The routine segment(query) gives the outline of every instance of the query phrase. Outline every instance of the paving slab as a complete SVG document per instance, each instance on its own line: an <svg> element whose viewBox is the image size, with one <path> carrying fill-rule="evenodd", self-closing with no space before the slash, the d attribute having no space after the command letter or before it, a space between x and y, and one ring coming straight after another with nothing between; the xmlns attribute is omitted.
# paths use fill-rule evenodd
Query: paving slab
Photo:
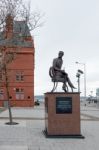
<svg viewBox="0 0 99 150"><path fill-rule="evenodd" d="M29 119L35 118L33 119L37 118L40 119L44 119L45 114L44 107L35 106L34 108L25 108L27 107L22 108L18 107L18 108L15 107L11 108L13 118L31 118ZM0 113L0 117L1 119L4 118L8 118L9 116L8 109L6 109L6 110Z"/></svg>
<svg viewBox="0 0 99 150"><path fill-rule="evenodd" d="M0 150L28 150L28 147L26 146L12 146L6 145L8 146L0 146Z"/></svg>

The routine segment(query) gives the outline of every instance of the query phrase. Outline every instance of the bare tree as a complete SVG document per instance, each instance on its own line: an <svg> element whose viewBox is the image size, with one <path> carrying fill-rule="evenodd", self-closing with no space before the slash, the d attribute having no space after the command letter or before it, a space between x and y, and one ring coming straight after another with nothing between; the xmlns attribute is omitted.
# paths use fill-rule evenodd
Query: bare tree
<svg viewBox="0 0 99 150"><path fill-rule="evenodd" d="M42 26L43 24L42 20L43 14L39 11L31 11L30 3L29 3L25 5L22 0L0 0L0 41L3 41L6 37L4 34L5 31L7 27L7 24L9 27L9 23L11 26L11 22L10 23L9 20L9 16L11 21L11 18L13 18L12 22L15 21L24 21L29 28L29 31L31 31L37 28ZM13 120L12 122L12 117L10 101L9 96L9 84L8 67L9 63L10 63L15 59L16 53L19 49L19 47L17 47L17 39L18 39L24 36L26 37L27 35L26 36L27 32L26 34L24 29L24 33L21 35L17 35L13 34L11 37L4 41L6 42L2 44L2 42L0 44L0 72L3 72L3 74L5 77L6 91L8 102L9 116L9 120L10 120L9 124L14 124ZM11 47L13 47L17 50L15 51L9 51L8 49L9 45ZM22 30L22 28L20 25L20 30ZM26 25L25 27L27 27ZM21 34L21 31L20 32ZM23 39L24 41L24 38Z"/></svg>
<svg viewBox="0 0 99 150"><path fill-rule="evenodd" d="M43 25L42 18L45 15L43 14L38 10L36 11L32 11L30 5L30 1L29 3L25 5L22 0L0 0L0 28L2 31L5 27L5 21L8 14L10 14L13 18L15 20L20 20L24 21L22 20L26 21L29 26L30 30L33 30Z"/></svg>
<svg viewBox="0 0 99 150"><path fill-rule="evenodd" d="M1 75L5 76L4 77L6 90L6 94L8 102L9 117L9 122L7 124L13 125L18 123L13 122L12 117L11 107L10 102L9 95L10 97L9 90L9 81L8 68L7 69L8 64L12 62L13 61L15 56L15 52L6 51L6 47L4 46L0 48L0 71Z"/></svg>

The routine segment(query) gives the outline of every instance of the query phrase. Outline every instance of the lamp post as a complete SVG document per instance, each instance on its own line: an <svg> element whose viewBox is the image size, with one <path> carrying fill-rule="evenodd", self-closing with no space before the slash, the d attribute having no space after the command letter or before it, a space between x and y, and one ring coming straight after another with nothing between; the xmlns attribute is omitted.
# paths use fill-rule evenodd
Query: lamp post
<svg viewBox="0 0 99 150"><path fill-rule="evenodd" d="M86 101L86 64L84 63L76 62L74 63L79 64L83 66L84 72L84 95Z"/></svg>

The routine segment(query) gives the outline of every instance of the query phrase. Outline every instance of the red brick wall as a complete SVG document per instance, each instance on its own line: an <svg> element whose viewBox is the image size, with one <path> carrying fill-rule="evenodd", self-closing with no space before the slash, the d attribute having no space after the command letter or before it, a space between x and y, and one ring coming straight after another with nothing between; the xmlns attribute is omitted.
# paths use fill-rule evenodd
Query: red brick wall
<svg viewBox="0 0 99 150"><path fill-rule="evenodd" d="M23 48L19 51L17 53L15 58L13 62L8 65L7 66L8 72L9 88L9 93L12 98L10 99L11 103L12 106L16 106L21 107L21 106L28 107L34 106L34 49L33 47L31 48ZM16 100L16 88L20 88L24 89L24 100ZM19 72L17 71L22 71L24 76L24 81L18 82L20 81L16 81L16 72ZM7 100L5 84L3 83L1 88L4 90L4 100ZM4 101L0 100L0 106L3 106L3 102ZM30 98L27 97L29 96Z"/></svg>
<svg viewBox="0 0 99 150"><path fill-rule="evenodd" d="M5 47L6 47L4 51L14 51L16 52L16 56L14 60L11 63L7 64L7 69L9 85L8 84L9 94L12 107L13 106L31 106L29 107L34 106L34 51L35 53L34 46L34 42L31 36L29 35L28 37L24 37L24 39L22 40L29 41L32 45L32 47L23 47L23 44L22 47L16 46L18 47L13 46L15 47L7 46L5 43ZM12 39L13 37L13 17L10 15L9 14L6 18L6 27L4 32L5 40L8 39ZM21 100L22 99L16 100L16 88L20 88L24 89L24 98L25 99ZM0 86L1 90L2 88L4 92L4 100L1 100L0 98L0 106L3 106L3 101L6 100L7 100L6 89L5 85L5 81L1 81ZM16 72L20 72L18 71L23 72L24 77L24 81L18 82L20 81L16 81ZM2 47L4 47L4 45L0 45ZM21 33L16 33L19 34Z"/></svg>

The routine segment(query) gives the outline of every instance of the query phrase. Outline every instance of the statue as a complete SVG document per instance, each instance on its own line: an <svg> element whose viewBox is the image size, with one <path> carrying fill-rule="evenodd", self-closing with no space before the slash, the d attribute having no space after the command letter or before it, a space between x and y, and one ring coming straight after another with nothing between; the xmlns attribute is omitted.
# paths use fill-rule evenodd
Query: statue
<svg viewBox="0 0 99 150"><path fill-rule="evenodd" d="M51 68L50 66L49 73L50 77L52 78L52 82L54 82L54 86L52 90L53 93L57 87L58 82L62 82L63 84L62 89L66 92L68 92L68 87L66 83L68 83L68 84L70 87L73 93L73 89L75 88L69 78L67 72L66 74L65 70L60 69L62 68L63 61L62 58L64 54L64 52L63 51L59 51L58 58L56 58L53 60L53 64Z"/></svg>

